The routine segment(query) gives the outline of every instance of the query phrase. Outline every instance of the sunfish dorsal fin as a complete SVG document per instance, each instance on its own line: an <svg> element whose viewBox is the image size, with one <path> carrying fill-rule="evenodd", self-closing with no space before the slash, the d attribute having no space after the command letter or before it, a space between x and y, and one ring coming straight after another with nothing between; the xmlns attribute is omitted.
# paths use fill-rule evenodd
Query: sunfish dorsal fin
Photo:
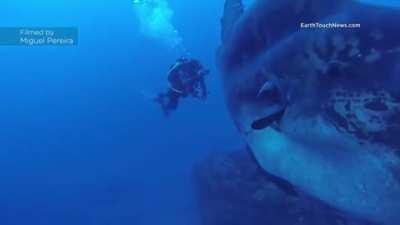
<svg viewBox="0 0 400 225"><path fill-rule="evenodd" d="M225 3L224 8L224 12L223 16L221 20L221 37L222 41L224 41L230 36L235 25L244 12L244 7L242 1L243 0L226 0Z"/></svg>

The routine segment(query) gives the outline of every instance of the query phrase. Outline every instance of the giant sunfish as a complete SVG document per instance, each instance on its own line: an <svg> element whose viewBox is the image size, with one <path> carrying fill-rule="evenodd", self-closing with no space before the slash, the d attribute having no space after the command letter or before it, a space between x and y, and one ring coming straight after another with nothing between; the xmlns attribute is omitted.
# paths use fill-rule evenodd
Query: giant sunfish
<svg viewBox="0 0 400 225"><path fill-rule="evenodd" d="M250 7L244 9L241 0L226 0L224 15L222 19L222 44L218 51L218 65L221 71L226 103L236 126L250 147L259 164L267 171L290 182L297 188L339 209L381 224L390 225L400 225L400 4L373 4L358 0L255 0Z"/></svg>

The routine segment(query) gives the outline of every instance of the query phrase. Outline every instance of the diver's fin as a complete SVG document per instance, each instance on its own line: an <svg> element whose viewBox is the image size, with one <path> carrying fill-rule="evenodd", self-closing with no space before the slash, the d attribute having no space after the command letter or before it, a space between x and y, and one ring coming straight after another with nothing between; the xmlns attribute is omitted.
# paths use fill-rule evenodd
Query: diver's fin
<svg viewBox="0 0 400 225"><path fill-rule="evenodd" d="M225 3L223 16L221 20L221 37L222 41L224 41L230 36L235 25L243 13L244 11L244 7L242 1L243 0L226 0Z"/></svg>

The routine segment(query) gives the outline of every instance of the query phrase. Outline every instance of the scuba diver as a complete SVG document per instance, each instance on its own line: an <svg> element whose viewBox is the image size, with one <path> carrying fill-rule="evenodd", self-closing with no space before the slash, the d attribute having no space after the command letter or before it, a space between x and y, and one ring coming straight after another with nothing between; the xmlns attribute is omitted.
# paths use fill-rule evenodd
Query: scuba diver
<svg viewBox="0 0 400 225"><path fill-rule="evenodd" d="M208 94L204 78L209 74L209 70L203 68L199 61L193 59L183 58L179 58L174 65L171 66L167 74L167 78L169 83L168 89L164 92L160 93L154 100L156 102L160 104L165 115L167 116L173 111L177 109L179 102L181 98L185 98L191 96L197 99L204 100L206 99Z"/></svg>

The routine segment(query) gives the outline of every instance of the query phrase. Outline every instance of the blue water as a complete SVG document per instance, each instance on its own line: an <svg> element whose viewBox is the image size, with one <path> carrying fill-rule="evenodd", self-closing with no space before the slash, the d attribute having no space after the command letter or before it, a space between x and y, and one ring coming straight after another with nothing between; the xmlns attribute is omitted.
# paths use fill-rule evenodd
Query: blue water
<svg viewBox="0 0 400 225"><path fill-rule="evenodd" d="M165 119L159 108L148 100L147 96L162 90L166 86L165 73L168 68L182 52L171 49L142 34L131 1L89 0L85 1L47 0L2 0L0 4L1 26L74 26L79 28L79 44L75 47L0 47L1 60L0 79L0 225L79 225L140 224L187 225L198 224L198 217L191 180L191 167L209 151L229 149L241 144L237 139L237 134L225 109L215 62L215 51L219 43L219 20L223 6L223 1L170 1L170 6L174 11L172 22L177 29L189 54L201 60L205 66L211 68L211 75L207 81L212 94L206 103L186 100L171 118Z"/></svg>

